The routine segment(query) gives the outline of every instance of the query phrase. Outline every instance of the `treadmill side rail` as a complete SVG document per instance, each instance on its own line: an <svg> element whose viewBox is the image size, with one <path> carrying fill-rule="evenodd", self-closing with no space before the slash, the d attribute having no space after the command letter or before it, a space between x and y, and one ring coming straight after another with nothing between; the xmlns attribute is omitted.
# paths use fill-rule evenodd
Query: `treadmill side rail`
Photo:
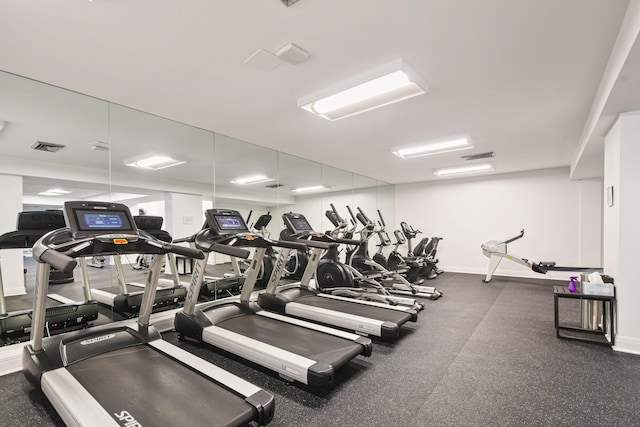
<svg viewBox="0 0 640 427"><path fill-rule="evenodd" d="M246 381L229 372L218 367L187 351L161 340L155 340L149 344L164 353L172 357L180 360L184 362L192 368L200 372L226 386L232 388L243 396L248 397L257 393L262 389Z"/></svg>
<svg viewBox="0 0 640 427"><path fill-rule="evenodd" d="M318 362L307 358L228 330L214 325L206 328L202 331L202 340L217 347L235 354L242 350L243 358L259 364L279 373L283 378L295 380L305 384L309 385L309 369ZM326 373L325 378L320 378L321 384L314 385L327 385L332 383L333 379L333 371Z"/></svg>
<svg viewBox="0 0 640 427"><path fill-rule="evenodd" d="M105 410L100 403L96 401L86 389L82 387L70 373L64 368L60 368L55 370L46 372L42 374L41 385L43 391L67 426L77 426L96 425L108 427L109 426L121 426L114 419L112 415ZM74 402L74 405L66 405L62 402Z"/></svg>
<svg viewBox="0 0 640 427"><path fill-rule="evenodd" d="M306 318L306 316L313 315L313 319L317 322L331 324L338 327L355 331L362 334L378 336L382 336L382 328L385 322L378 320L350 314L338 312L317 307L308 306L294 302L286 304L286 314L293 316Z"/></svg>

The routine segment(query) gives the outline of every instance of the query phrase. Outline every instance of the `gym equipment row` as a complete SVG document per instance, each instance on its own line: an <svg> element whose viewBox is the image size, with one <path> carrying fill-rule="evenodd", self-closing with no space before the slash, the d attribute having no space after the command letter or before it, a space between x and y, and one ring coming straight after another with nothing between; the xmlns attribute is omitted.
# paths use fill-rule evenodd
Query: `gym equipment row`
<svg viewBox="0 0 640 427"><path fill-rule="evenodd" d="M374 292L355 286L342 289L343 295L311 285L322 265L335 265L339 244L362 245L361 241L337 238L314 232L302 214L286 214L283 218L289 227L284 240L273 240L247 226L239 211L212 208L205 212L206 223L202 230L187 239L193 247L177 246L166 236L140 229L143 218L133 218L125 204L86 202L65 202L64 215L67 226L45 234L33 245L33 256L38 262L31 342L24 350L23 370L30 382L39 386L68 425L105 424L121 421L125 412L128 421L146 424L185 422L195 425L210 425L212 413L222 425L267 424L273 416L273 395L161 340L159 332L149 322L157 297L160 272L165 255L179 254L196 260L183 308L175 316L175 328L183 339L202 342L269 369L288 381L296 381L316 388L333 385L335 372L357 356L370 356L373 342L367 336L395 339L404 323L417 320L416 304L403 306L386 299L386 288L377 281L361 276L363 281L375 281ZM50 266L69 274L80 260L96 256L113 256L120 281L126 283L117 260L127 254L153 254L143 288L137 322L129 326L114 324L94 327L80 331L45 337L41 326L45 321L44 301L48 288ZM239 259L251 258L245 273L240 296L198 303L208 258L213 251ZM311 253L300 282L278 286L293 250ZM256 296L253 292L267 252L276 257L264 292ZM138 410L151 404L163 412ZM351 265L345 271L357 270Z"/></svg>

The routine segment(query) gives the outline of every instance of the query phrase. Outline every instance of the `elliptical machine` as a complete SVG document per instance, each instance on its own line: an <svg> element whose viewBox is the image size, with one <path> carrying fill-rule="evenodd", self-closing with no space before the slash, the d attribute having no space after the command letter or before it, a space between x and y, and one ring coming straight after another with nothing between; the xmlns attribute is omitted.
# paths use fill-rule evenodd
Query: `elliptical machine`
<svg viewBox="0 0 640 427"><path fill-rule="evenodd" d="M318 248L312 248L308 266L302 279L302 283L307 279L306 274L315 273L316 288L322 292L338 296L342 296L369 301L380 302L393 305L400 305L410 307L418 311L424 307L413 298L398 297L391 295L380 283L370 278L365 277L352 267L339 261L338 244L355 245L358 241L341 238L335 238L329 235L315 232L302 214L286 213L282 216L286 227L281 234L282 240L314 240L332 244L321 257L322 249ZM331 218L339 224L347 224L336 211L332 203Z"/></svg>
<svg viewBox="0 0 640 427"><path fill-rule="evenodd" d="M364 226L360 231L361 239L357 248L350 258L349 263L362 274L366 277L374 278L389 290L389 292L404 295L410 295L434 300L442 297L442 292L438 291L436 288L412 284L398 272L388 270L376 262L369 256L368 247L368 240L375 231L375 223L366 216L360 207L357 207L359 213L355 216L348 205L347 207L353 219L358 221Z"/></svg>
<svg viewBox="0 0 640 427"><path fill-rule="evenodd" d="M403 274L407 280L415 285L421 285L424 281L423 277L425 270L425 262L420 259L407 259L400 254L398 250L399 246L407 241L399 238L397 229L394 235L397 239L393 249L386 259L382 253L383 247L391 245L391 241L385 229L386 224L379 208L377 211L379 218L378 223L379 227L375 230L380 241L378 253L373 256L373 260L388 270Z"/></svg>

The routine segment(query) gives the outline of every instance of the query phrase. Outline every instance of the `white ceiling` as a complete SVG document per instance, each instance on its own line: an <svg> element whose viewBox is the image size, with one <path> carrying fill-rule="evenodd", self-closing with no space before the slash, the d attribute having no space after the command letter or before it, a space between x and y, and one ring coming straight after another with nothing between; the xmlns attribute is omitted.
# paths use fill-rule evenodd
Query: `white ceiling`
<svg viewBox="0 0 640 427"><path fill-rule="evenodd" d="M125 1L105 0L7 0L0 3L0 69L244 140L392 183L413 182L434 179L433 168L462 165L460 156L494 150L496 173L566 166L574 162L580 139L628 6L629 0L400 0L301 0L287 9L279 0L192 1L148 0ZM296 107L298 99L400 58L407 60L429 85L428 94L332 123ZM468 134L475 150L406 160L391 155L390 147ZM283 64L268 73L243 64L258 48L272 52L289 43L295 43L310 53L309 61L298 65ZM604 115L615 118L619 108L640 109L639 84L631 94L622 83L639 79L631 59L610 95ZM582 152L595 153L582 177L601 174L601 150L591 145Z"/></svg>

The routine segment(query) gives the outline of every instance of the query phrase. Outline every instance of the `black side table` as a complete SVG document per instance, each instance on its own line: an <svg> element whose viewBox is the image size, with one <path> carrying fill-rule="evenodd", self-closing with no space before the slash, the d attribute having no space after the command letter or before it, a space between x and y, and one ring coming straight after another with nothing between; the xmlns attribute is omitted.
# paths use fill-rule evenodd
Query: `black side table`
<svg viewBox="0 0 640 427"><path fill-rule="evenodd" d="M580 289L576 292L571 292L564 286L554 286L554 312L556 333L558 338L572 339L604 345L611 346L615 345L615 286L613 296L596 295L582 293ZM559 319L559 298L563 298L576 299L584 301L594 301L601 305L602 317L602 323L601 328L596 329L568 326L561 326ZM610 335L610 340L606 337Z"/></svg>

